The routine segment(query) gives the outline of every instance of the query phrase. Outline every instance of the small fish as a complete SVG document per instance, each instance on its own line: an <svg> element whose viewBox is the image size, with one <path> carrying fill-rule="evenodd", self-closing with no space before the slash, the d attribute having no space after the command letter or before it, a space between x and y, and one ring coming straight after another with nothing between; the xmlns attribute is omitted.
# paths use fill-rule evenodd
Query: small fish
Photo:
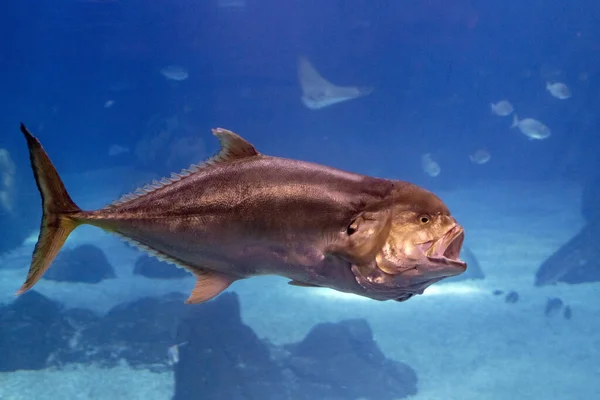
<svg viewBox="0 0 600 400"><path fill-rule="evenodd" d="M263 155L250 143L234 133L220 128L212 131L221 143L221 151L205 162L146 186L99 210L87 211L80 209L70 197L59 175L39 141L21 123L21 130L27 142L31 164L42 199L42 219L40 232L27 277L18 294L26 292L41 279L71 232L80 225L93 225L122 238L164 261L178 265L196 275L196 284L186 303L201 303L217 296L237 280L264 275L276 275L288 278L293 285L325 287L378 300L406 301L439 280L464 273L467 264L459 258L465 233L441 199L429 191L408 182L370 177L307 162Z"/></svg>
<svg viewBox="0 0 600 400"><path fill-rule="evenodd" d="M546 303L544 314L547 317L552 317L558 314L561 310L563 306L563 301L559 298L549 298Z"/></svg>
<svg viewBox="0 0 600 400"><path fill-rule="evenodd" d="M129 148L125 147L122 146L117 144L113 144L109 149L108 154L110 156L116 156L129 152Z"/></svg>
<svg viewBox="0 0 600 400"><path fill-rule="evenodd" d="M180 359L180 355L179 348L186 345L188 341L173 345L168 347L167 354L167 361L168 365L174 365L178 363Z"/></svg>
<svg viewBox="0 0 600 400"><path fill-rule="evenodd" d="M298 77L302 92L301 100L306 107L310 109L315 110L323 108L370 94L374 88L366 87L348 86L344 87L334 85L324 78L320 74L305 57L300 57L298 64Z"/></svg>
<svg viewBox="0 0 600 400"><path fill-rule="evenodd" d="M107 100L104 105L104 108L108 108L107 109L112 107L115 103L115 101L113 100Z"/></svg>
<svg viewBox="0 0 600 400"><path fill-rule="evenodd" d="M160 71L163 76L170 80L181 81L188 79L189 75L188 70L183 67L175 65L170 65L161 69Z"/></svg>
<svg viewBox="0 0 600 400"><path fill-rule="evenodd" d="M563 314L564 319L569 320L572 318L572 311L571 307L567 305L564 309Z"/></svg>
<svg viewBox="0 0 600 400"><path fill-rule="evenodd" d="M519 294L515 291L510 291L505 297L505 302L508 303L513 304L518 302L519 298Z"/></svg>
<svg viewBox="0 0 600 400"><path fill-rule="evenodd" d="M422 167L423 171L428 175L432 177L437 177L441 172L441 168L440 166L437 162L432 159L432 157L431 153L426 153L424 154L423 154L421 159Z"/></svg>
<svg viewBox="0 0 600 400"><path fill-rule="evenodd" d="M509 101L505 100L501 100L494 104L495 103L490 103L491 112L496 115L499 116L507 116L513 113L514 109L512 105Z"/></svg>
<svg viewBox="0 0 600 400"><path fill-rule="evenodd" d="M541 140L546 139L551 135L550 129L540 121L530 118L519 120L516 114L513 117L513 122L511 128L517 127L522 133L531 139Z"/></svg>
<svg viewBox="0 0 600 400"><path fill-rule="evenodd" d="M571 92L569 88L566 84L558 82L552 83L547 81L546 88L553 97L560 99L567 99L572 96Z"/></svg>
<svg viewBox="0 0 600 400"><path fill-rule="evenodd" d="M497 289L493 291L492 294L496 296L501 295L505 292L502 290Z"/></svg>
<svg viewBox="0 0 600 400"><path fill-rule="evenodd" d="M470 160L475 164L484 164L490 161L491 157L491 154L485 149L478 149L473 153L469 156Z"/></svg>

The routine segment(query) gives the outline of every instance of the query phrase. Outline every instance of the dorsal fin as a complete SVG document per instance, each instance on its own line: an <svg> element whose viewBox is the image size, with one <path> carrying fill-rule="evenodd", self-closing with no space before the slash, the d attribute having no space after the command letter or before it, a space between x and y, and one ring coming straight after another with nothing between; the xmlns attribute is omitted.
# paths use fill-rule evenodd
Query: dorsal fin
<svg viewBox="0 0 600 400"><path fill-rule="evenodd" d="M217 153L205 161L198 164L193 164L188 168L183 170L179 173L172 173L170 177L163 178L159 181L154 180L153 182L135 190L134 192L123 195L117 200L109 204L106 208L112 208L116 207L170 185L183 179L202 169L218 164L229 162L241 159L260 155L253 145L238 135L231 131L221 128L216 128L211 131L219 140L221 147Z"/></svg>
<svg viewBox="0 0 600 400"><path fill-rule="evenodd" d="M259 152L255 149L253 145L238 135L228 130L221 128L212 129L212 132L219 140L221 147L219 152L204 163L211 165L259 155Z"/></svg>

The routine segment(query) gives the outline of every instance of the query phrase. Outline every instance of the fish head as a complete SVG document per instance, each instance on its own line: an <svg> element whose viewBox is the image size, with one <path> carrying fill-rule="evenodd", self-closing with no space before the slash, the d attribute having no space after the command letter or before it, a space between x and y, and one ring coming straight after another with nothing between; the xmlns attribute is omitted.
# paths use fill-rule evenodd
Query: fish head
<svg viewBox="0 0 600 400"><path fill-rule="evenodd" d="M367 265L356 265L351 266L357 281L368 293L367 295L375 299L404 301L416 294L421 294L430 285L445 278L458 275L466 271L467 264L459 258L464 239L464 230L451 214L445 204L435 194L415 186L411 186L408 192L399 197L392 207L388 234L374 261Z"/></svg>

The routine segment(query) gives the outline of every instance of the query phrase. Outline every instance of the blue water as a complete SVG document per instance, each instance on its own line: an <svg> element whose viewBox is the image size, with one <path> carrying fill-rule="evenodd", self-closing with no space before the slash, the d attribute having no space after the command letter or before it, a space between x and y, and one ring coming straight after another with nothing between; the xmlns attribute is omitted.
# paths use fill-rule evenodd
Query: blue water
<svg viewBox="0 0 600 400"><path fill-rule="evenodd" d="M440 194L466 229L466 242L478 257L486 278L469 282L469 290L489 293L485 301L459 294L393 304L373 302L360 303L355 314L335 299L330 307L301 310L307 304L288 294L308 289L249 280L231 288L239 293L243 315L258 335L280 343L301 340L315 323L370 315L373 332L387 357L411 365L417 372L420 387L415 399L589 398L598 388L597 369L589 359L600 352L597 337L597 283L559 284L554 289L534 288L533 277L540 264L586 225L596 202L580 213L581 192L598 185L600 81L600 6L596 2L443 0L335 0L195 0L62 0L50 2L24 1L5 3L0 14L0 105L0 147L7 150L15 170L10 188L0 187L13 195L10 210L0 202L0 254L14 254L0 265L1 287L12 290L24 280L34 237L41 212L19 123L24 122L43 144L78 203L95 208L154 178L170 174L210 156L219 148L209 129L222 126L243 136L264 154L312 161L358 173L413 182ZM113 283L109 289L57 286L42 279L40 292L68 308L86 305L101 314L119 303L110 299L114 295L125 302L153 295L153 284L143 282L131 288ZM297 57L305 56L320 74L335 85L374 87L372 94L313 111L302 104ZM409 333L420 347L432 331L455 329L460 337L432 354L412 347L409 352L393 351L392 338L399 325L379 315L401 308L402 325L414 314L434 323L412 327ZM117 280L129 275L137 254L95 231L74 238L72 244L99 243L117 271ZM513 115L503 117L491 114L490 103L509 99L520 118L535 118L548 126L553 134L545 140L532 140L511 126ZM548 319L544 314L545 299L559 296L573 307L573 317ZM67 384L52 395L67 398L106 398L120 391L109 379L102 390L76 396ZM546 90L546 81L566 83L573 94L569 99L557 99ZM442 169L438 177L429 176L422 168L422 154L429 153ZM545 370L529 380L508 371L542 363ZM176 289L187 295L193 284L156 283L158 296ZM188 76L182 80L169 79L160 71L171 64L183 68ZM468 156L483 147L492 155L489 163L472 164ZM13 386L26 379L14 371L0 372L0 381ZM454 388L441 370L463 370L463 380ZM543 376L555 366L558 371L551 390L544 391ZM546 347L520 346L545 333L551 336ZM283 286L275 303L264 297L271 287ZM503 298L513 288L521 295L514 307ZM478 345L484 355L460 360L460 352L478 353ZM570 342L575 353L549 354L553 348L568 349ZM26 397L0 389L0 399ZM495 337L494 345L468 338ZM0 299L7 305L15 299L4 293ZM482 375L504 369L507 375ZM280 319L269 320L269 313L281 313ZM502 289L504 294L493 297L492 290ZM30 369L44 375L44 366ZM438 321L436 310L447 315ZM287 316L293 307L296 318Z"/></svg>

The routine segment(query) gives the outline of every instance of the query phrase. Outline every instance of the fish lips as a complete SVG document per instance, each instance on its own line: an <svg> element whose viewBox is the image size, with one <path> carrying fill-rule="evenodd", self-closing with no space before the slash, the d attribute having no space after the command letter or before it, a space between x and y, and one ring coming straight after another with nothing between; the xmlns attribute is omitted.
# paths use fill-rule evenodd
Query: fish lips
<svg viewBox="0 0 600 400"><path fill-rule="evenodd" d="M441 238L436 241L432 241L417 245L423 252L429 262L440 267L449 273L444 277L454 276L464 272L468 264L459 258L464 240L464 230L458 224L451 229Z"/></svg>
<svg viewBox="0 0 600 400"><path fill-rule="evenodd" d="M467 269L467 264L458 258L464 241L464 230L457 224L439 239L418 244L416 248L422 253L418 261L414 260L408 261L409 267L394 273L381 268L376 262L363 268L353 264L352 269L356 280L363 289L367 291L367 296L377 300L388 300L405 301L417 294L422 294L427 287L443 279L463 273Z"/></svg>

